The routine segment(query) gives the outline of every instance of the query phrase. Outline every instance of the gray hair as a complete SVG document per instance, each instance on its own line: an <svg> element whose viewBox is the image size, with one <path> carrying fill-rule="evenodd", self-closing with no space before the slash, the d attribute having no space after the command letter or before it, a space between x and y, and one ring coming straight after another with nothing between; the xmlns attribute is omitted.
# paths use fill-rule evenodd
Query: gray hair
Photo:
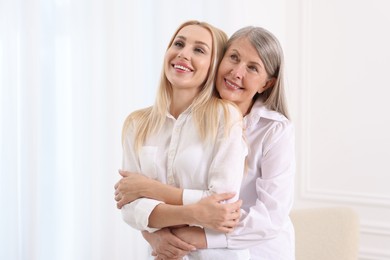
<svg viewBox="0 0 390 260"><path fill-rule="evenodd" d="M227 43L227 49L237 40L245 38L249 40L249 41L257 51L260 58L264 64L267 73L269 78L275 78L275 82L273 86L264 91L263 93L255 95L254 99L262 97L265 103L269 108L281 113L289 118L285 95L284 68L284 57L281 45L276 37L270 32L264 28L251 26L247 26L235 32L230 38Z"/></svg>

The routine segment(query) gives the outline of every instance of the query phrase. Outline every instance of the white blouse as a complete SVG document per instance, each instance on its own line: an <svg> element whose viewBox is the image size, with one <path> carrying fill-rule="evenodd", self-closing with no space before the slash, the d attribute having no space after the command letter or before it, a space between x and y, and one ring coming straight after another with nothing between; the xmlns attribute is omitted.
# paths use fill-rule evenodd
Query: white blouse
<svg viewBox="0 0 390 260"><path fill-rule="evenodd" d="M229 105L231 128L228 136L225 136L225 122L223 108L219 109L219 123L217 136L214 142L203 142L200 138L197 127L193 119L190 107L176 119L168 114L165 123L160 131L155 135L148 138L138 154L134 151L134 125L130 125L125 137L123 147L123 170L140 173L164 183L184 189L183 194L183 204L196 203L201 199L214 193L234 192L238 195L228 202L232 202L237 200L243 176L246 156L248 152L247 145L243 138L242 117L239 111L234 107ZM122 214L124 221L134 228L139 230L156 231L157 229L148 227L148 220L151 213L156 206L164 202L146 198L140 198L122 207ZM226 255L226 251L232 251L234 255L239 252L239 256L233 259L248 259L249 255L248 250L212 249L210 250L200 250L190 254L190 259L206 259L207 251L213 254L224 251L222 255Z"/></svg>
<svg viewBox="0 0 390 260"><path fill-rule="evenodd" d="M244 178L242 183L240 197L243 201L242 212L242 217L239 224L232 233L226 235L206 230L207 243L209 248L228 248L233 249L250 248L251 259L284 260L290 260L295 259L294 245L294 230L289 217L289 213L293 204L295 166L294 129L292 123L281 114L266 108L259 99L252 108L250 113L244 119L245 134L249 148L247 160L248 171Z"/></svg>

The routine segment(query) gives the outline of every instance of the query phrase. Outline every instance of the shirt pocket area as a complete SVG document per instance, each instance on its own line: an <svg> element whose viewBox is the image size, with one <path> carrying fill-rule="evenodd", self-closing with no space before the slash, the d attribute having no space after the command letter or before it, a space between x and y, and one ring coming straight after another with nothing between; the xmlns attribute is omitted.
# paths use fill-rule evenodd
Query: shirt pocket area
<svg viewBox="0 0 390 260"><path fill-rule="evenodd" d="M157 179L157 160L156 162L157 156L157 147L155 146L143 146L141 149L139 157L140 161L140 166L142 174L151 178L156 179Z"/></svg>

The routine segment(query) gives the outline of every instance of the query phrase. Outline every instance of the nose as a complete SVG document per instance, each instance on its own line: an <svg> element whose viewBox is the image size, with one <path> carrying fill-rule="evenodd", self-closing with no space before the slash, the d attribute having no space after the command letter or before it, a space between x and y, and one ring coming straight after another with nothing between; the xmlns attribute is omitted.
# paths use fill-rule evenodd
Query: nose
<svg viewBox="0 0 390 260"><path fill-rule="evenodd" d="M230 72L233 77L237 79L242 79L245 75L246 69L245 71L245 66L242 64L238 64L238 65L233 68L232 68L231 72Z"/></svg>
<svg viewBox="0 0 390 260"><path fill-rule="evenodd" d="M183 48L179 51L178 56L179 58L183 58L184 59L189 60L190 56L190 49L188 48Z"/></svg>

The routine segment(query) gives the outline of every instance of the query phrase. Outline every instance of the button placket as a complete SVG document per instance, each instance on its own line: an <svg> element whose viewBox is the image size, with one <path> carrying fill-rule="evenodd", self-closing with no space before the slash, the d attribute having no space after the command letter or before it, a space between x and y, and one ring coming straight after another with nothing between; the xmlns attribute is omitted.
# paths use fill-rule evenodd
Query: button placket
<svg viewBox="0 0 390 260"><path fill-rule="evenodd" d="M175 183L176 185L174 178L173 166L178 147L180 136L181 129L184 123L186 117L182 115L180 115L173 126L171 139L168 151L167 179L167 183L170 185L176 186Z"/></svg>

